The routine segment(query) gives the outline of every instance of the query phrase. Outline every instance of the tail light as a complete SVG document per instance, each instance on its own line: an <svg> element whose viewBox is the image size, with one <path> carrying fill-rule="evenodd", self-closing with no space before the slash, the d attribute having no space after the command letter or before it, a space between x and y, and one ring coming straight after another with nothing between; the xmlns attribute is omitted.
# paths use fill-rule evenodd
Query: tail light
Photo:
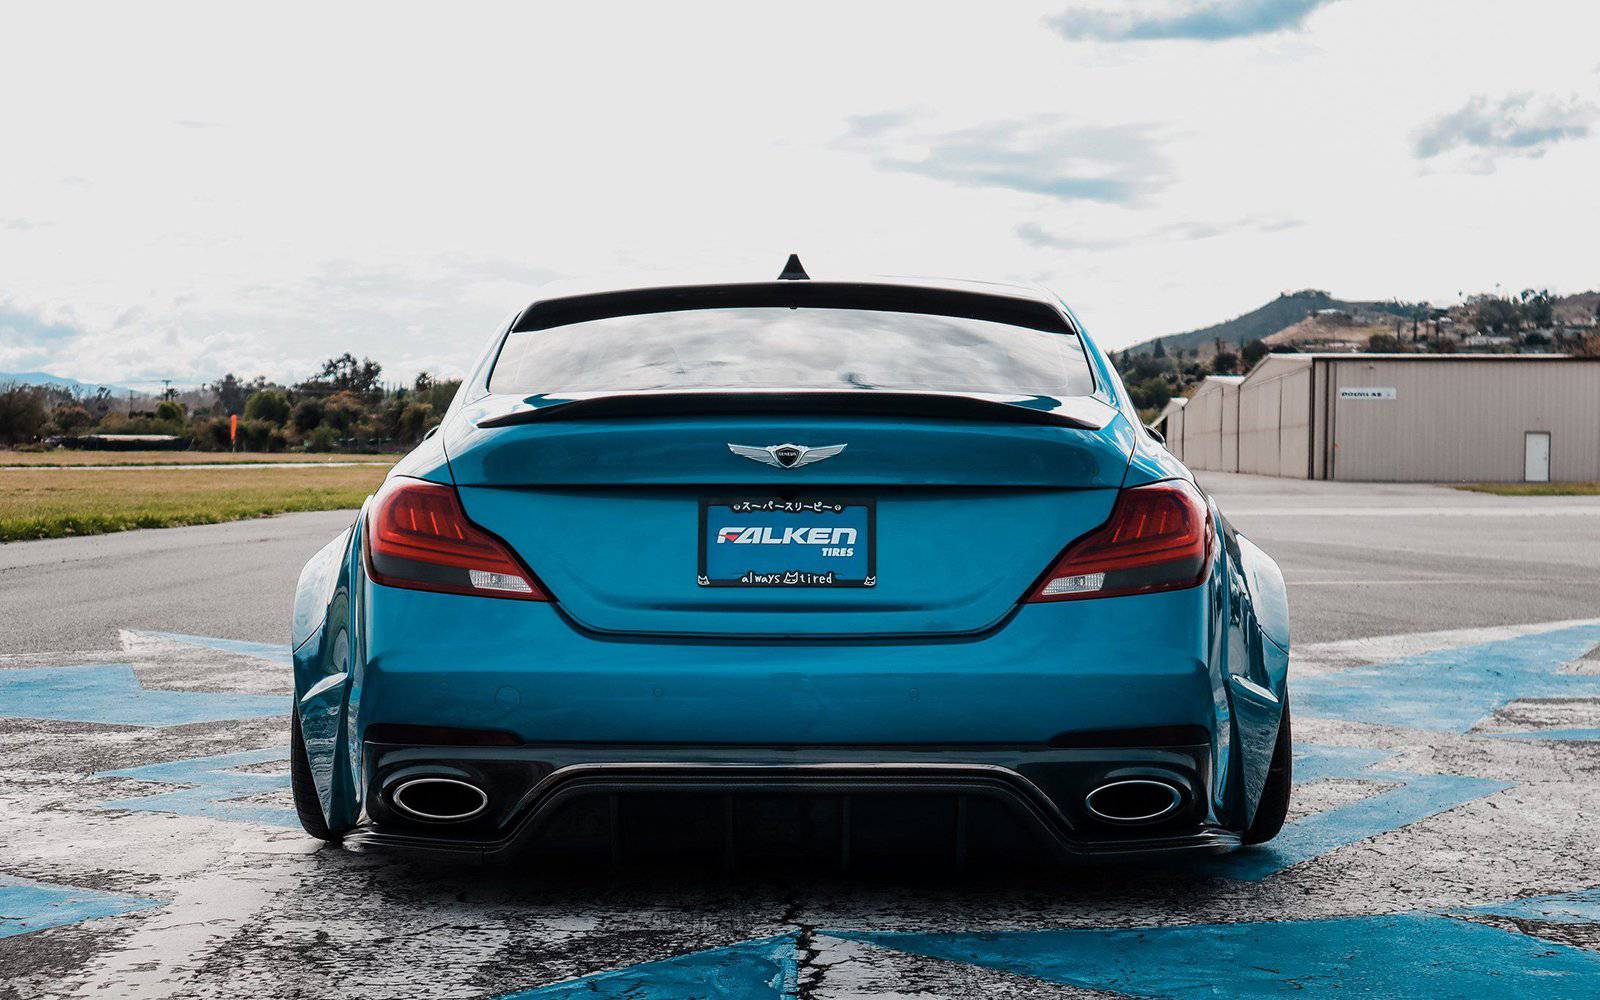
<svg viewBox="0 0 1600 1000"><path fill-rule="evenodd" d="M1122 490L1106 523L1072 543L1042 579L1027 601L1043 602L1128 595L1192 587L1202 582L1209 572L1211 528L1208 507L1197 489L1185 481L1173 480Z"/></svg>
<svg viewBox="0 0 1600 1000"><path fill-rule="evenodd" d="M369 574L377 583L403 588L547 602L548 596L506 543L469 521L453 487L405 477L392 477L379 489L369 510L366 537Z"/></svg>

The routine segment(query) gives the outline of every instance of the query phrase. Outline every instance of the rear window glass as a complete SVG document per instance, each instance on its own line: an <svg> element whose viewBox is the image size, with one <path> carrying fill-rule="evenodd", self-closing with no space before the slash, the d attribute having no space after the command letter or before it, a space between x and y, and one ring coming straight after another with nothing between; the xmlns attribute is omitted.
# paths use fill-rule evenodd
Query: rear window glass
<svg viewBox="0 0 1600 1000"><path fill-rule="evenodd" d="M1015 395L1074 396L1091 394L1095 386L1078 336L1070 332L1051 332L987 320L920 313L830 308L753 307L678 311L608 317L510 334L492 372L490 391L515 394L692 389L706 390L839 389L927 390Z"/></svg>

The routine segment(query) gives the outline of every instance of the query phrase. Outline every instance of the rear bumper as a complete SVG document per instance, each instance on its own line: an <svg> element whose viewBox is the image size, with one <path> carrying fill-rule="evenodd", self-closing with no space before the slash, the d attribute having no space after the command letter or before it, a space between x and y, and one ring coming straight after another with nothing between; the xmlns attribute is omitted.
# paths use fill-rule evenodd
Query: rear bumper
<svg viewBox="0 0 1600 1000"><path fill-rule="evenodd" d="M1219 679L1211 670L1210 596L1214 583L1188 590L1132 597L1022 606L1003 625L981 635L928 638L869 637L807 640L603 635L577 629L552 605L366 587L365 656L352 675L356 733L377 722L504 730L530 744L793 745L1045 745L1062 733L1183 725L1218 729Z"/></svg>
<svg viewBox="0 0 1600 1000"><path fill-rule="evenodd" d="M662 845L734 857L790 854L813 860L832 857L847 865L862 855L929 856L960 862L971 856L1012 856L1020 849L1037 848L1063 862L1129 860L1169 854L1221 852L1239 846L1238 836L1209 821L1210 751L1206 744L1154 747L964 747L924 748L840 747L795 748L556 746L486 747L411 747L368 743L363 754L369 822L346 838L353 845L463 861L500 862L531 848L600 850L619 860ZM1127 776L1157 777L1183 790L1182 806L1159 823L1141 827L1105 823L1085 811L1082 799L1091 788ZM393 804L392 792L410 778L442 772L483 787L490 805L482 815L457 823L426 822L407 816Z"/></svg>

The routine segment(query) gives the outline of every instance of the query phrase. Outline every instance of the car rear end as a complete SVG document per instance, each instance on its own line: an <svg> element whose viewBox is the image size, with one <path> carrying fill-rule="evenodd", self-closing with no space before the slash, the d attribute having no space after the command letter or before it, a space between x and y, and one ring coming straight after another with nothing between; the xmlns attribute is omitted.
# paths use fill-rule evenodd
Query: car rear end
<svg viewBox="0 0 1600 1000"><path fill-rule="evenodd" d="M350 760L373 843L496 858L533 843L658 847L675 839L737 853L755 841L858 855L911 838L963 855L1038 843L1068 858L1231 846L1215 802L1225 715L1213 673L1218 547L1206 502L1187 480L1129 471L1139 438L1106 365L1055 302L1028 295L904 285L782 282L647 290L536 302L497 341L434 440L398 470L366 508L353 544L361 554L349 714Z"/></svg>

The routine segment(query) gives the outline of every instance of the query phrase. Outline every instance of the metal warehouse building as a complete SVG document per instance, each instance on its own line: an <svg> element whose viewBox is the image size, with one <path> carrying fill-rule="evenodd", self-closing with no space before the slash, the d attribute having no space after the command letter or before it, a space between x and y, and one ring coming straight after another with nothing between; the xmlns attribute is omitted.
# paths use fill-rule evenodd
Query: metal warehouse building
<svg viewBox="0 0 1600 1000"><path fill-rule="evenodd" d="M1440 482L1600 481L1600 360L1553 355L1268 354L1247 376L1211 376L1186 400L1172 400L1157 423L1171 451L1193 469L1315 479Z"/></svg>

